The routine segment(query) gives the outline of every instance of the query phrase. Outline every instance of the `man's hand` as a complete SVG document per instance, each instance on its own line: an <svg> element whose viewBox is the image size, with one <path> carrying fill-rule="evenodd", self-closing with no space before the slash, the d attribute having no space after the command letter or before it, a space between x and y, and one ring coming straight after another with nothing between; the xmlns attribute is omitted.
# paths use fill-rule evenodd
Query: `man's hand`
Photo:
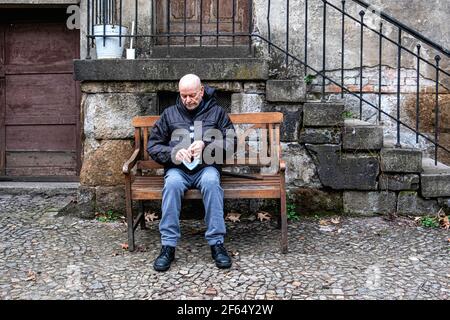
<svg viewBox="0 0 450 320"><path fill-rule="evenodd" d="M185 162L191 163L192 155L191 156L191 151L189 151L186 149L180 149L176 154L176 160L181 162L183 161L187 161Z"/></svg>
<svg viewBox="0 0 450 320"><path fill-rule="evenodd" d="M191 155L192 157L196 158L200 156L205 146L204 142L200 140L196 140L198 141L194 141L187 150Z"/></svg>

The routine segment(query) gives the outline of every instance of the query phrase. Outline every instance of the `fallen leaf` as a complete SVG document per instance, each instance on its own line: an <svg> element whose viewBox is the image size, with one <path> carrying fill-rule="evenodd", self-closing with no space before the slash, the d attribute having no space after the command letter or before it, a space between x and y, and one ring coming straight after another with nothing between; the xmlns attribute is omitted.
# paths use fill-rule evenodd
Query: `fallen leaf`
<svg viewBox="0 0 450 320"><path fill-rule="evenodd" d="M337 218L332 218L331 221L333 224L338 224L342 221L340 221L340 217L335 217Z"/></svg>
<svg viewBox="0 0 450 320"><path fill-rule="evenodd" d="M321 219L320 221L319 219L319 224L325 226L329 224L329 221L325 219Z"/></svg>
<svg viewBox="0 0 450 320"><path fill-rule="evenodd" d="M127 250L128 250L128 243L122 243L121 246L122 249Z"/></svg>
<svg viewBox="0 0 450 320"><path fill-rule="evenodd" d="M27 274L27 278L24 280L29 281L36 281L36 273L30 270L29 270Z"/></svg>
<svg viewBox="0 0 450 320"><path fill-rule="evenodd" d="M292 281L292 285L295 287L298 287L302 284L298 281L294 281L293 283Z"/></svg>
<svg viewBox="0 0 450 320"><path fill-rule="evenodd" d="M227 220L233 222L240 222L240 216L242 215L236 212L230 212L226 215L225 220Z"/></svg>
<svg viewBox="0 0 450 320"><path fill-rule="evenodd" d="M146 222L150 222L158 219L158 215L156 213L147 211L146 213L145 211L144 217L146 218L144 218Z"/></svg>
<svg viewBox="0 0 450 320"><path fill-rule="evenodd" d="M206 295L217 295L217 291L216 289L212 287L208 287L205 292Z"/></svg>
<svg viewBox="0 0 450 320"><path fill-rule="evenodd" d="M144 245L138 245L136 249L137 252L147 252L147 247Z"/></svg>
<svg viewBox="0 0 450 320"><path fill-rule="evenodd" d="M270 213L263 211L259 212L257 214L258 219L262 222L263 221L270 221L271 219L271 217Z"/></svg>
<svg viewBox="0 0 450 320"><path fill-rule="evenodd" d="M239 256L239 252L237 251L231 251L231 255L234 256Z"/></svg>

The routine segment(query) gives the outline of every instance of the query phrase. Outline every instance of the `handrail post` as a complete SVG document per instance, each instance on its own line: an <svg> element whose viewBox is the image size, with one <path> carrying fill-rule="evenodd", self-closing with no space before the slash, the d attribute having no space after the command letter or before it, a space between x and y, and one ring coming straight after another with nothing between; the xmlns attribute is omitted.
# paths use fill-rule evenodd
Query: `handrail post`
<svg viewBox="0 0 450 320"><path fill-rule="evenodd" d="M379 47L379 77L378 81L379 85L378 96L378 121L380 124L381 120L382 102L382 44L383 36L382 38L383 26L383 22L380 22L380 28Z"/></svg>
<svg viewBox="0 0 450 320"><path fill-rule="evenodd" d="M362 99L363 95L363 55L364 41L363 43L364 37L364 21L365 11L362 10L358 13L361 17L360 38L360 100L360 120L362 120L362 107L363 103Z"/></svg>
<svg viewBox="0 0 450 320"><path fill-rule="evenodd" d="M341 87L342 85L341 92L341 97L343 100L344 96L344 89L343 91L344 85L344 65L345 45L345 7L346 1L342 0L342 12L341 31Z"/></svg>
<svg viewBox="0 0 450 320"><path fill-rule="evenodd" d="M90 52L91 39L90 38L90 9L91 11L90 4L91 0L86 0L87 4L87 27L86 31L87 47L86 59L91 59ZM93 20L92 23L93 25ZM93 43L93 40L92 41Z"/></svg>
<svg viewBox="0 0 450 320"><path fill-rule="evenodd" d="M287 74L287 70L289 61L288 51L289 53L289 0L286 0L286 53L285 60L286 68L286 72Z"/></svg>
<svg viewBox="0 0 450 320"><path fill-rule="evenodd" d="M398 33L398 44L397 65L397 116L396 118L397 122L397 141L395 147L400 148L401 148L400 137L400 105L401 81L401 57L402 45L401 47L402 41L402 29L399 28Z"/></svg>
<svg viewBox="0 0 450 320"><path fill-rule="evenodd" d="M421 46L419 43L417 46L417 56L418 54L417 63L417 70L416 89L416 145L419 141L419 137L418 133L419 129L419 124L420 104L420 54Z"/></svg>
<svg viewBox="0 0 450 320"><path fill-rule="evenodd" d="M437 166L438 158L438 154L439 134L439 111L440 113L439 106L439 66L441 58L438 54L435 58L436 64L436 94L435 115L435 166Z"/></svg>
<svg viewBox="0 0 450 320"><path fill-rule="evenodd" d="M326 61L326 30L327 24L326 26L327 6L327 1L324 1L323 14L323 43L322 62L322 68L323 72L322 79L322 101L325 101L325 89Z"/></svg>

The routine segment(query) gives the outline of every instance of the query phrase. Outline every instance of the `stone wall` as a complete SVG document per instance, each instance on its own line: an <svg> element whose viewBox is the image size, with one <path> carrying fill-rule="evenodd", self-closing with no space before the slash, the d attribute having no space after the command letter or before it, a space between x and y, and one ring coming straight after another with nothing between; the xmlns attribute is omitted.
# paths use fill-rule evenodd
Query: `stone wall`
<svg viewBox="0 0 450 320"><path fill-rule="evenodd" d="M281 129L282 155L287 164L286 177L289 200L300 214L343 213L365 215L398 213L412 215L433 214L448 204L450 193L448 175L440 182L444 189L435 187L436 180L432 177L425 177L422 166L422 152L416 149L396 149L388 146L384 140L383 127L358 120L345 119L345 106L341 103L325 103L305 101L304 86L297 81L268 80L264 81L236 81L230 82L210 81L205 83L232 94L231 113L277 111L284 113L284 122ZM86 216L109 210L124 212L124 181L121 167L133 150L131 119L138 115L158 115L157 92L162 91L176 91L176 82L172 81L158 82L82 82L83 95L82 104L84 119L83 165L80 179L81 185L79 200ZM240 211L245 214L263 209L278 212L277 203L273 201L242 200L227 201L226 210ZM198 211L200 202L183 208L188 212ZM156 202L152 208L160 210Z"/></svg>
<svg viewBox="0 0 450 320"><path fill-rule="evenodd" d="M443 0L422 1L418 0L373 0L371 9L378 12L382 10L444 47L450 47L450 25L444 22L450 18L450 2ZM366 29L364 33L363 70L363 98L378 106L379 79L378 68L378 53L379 37ZM397 46L384 39L383 45L382 76L382 109L393 117L397 113ZM345 24L345 79L344 84L352 93L359 94L360 80L360 30L358 24L346 17ZM420 131L432 137L435 130L434 120L432 116L435 106L435 69L431 66L422 62L420 76ZM403 51L402 58L401 87L401 120L415 127L416 58ZM327 75L340 84L340 71L335 71L341 67L341 14L328 6L326 66ZM308 63L318 71L322 70L322 54L323 0L309 0L308 45ZM300 59L304 60L305 0L291 0L289 15L289 52ZM255 38L255 46L259 55L269 58L270 78L303 80L305 70L297 64L291 62L286 69L284 56L274 49L269 55L267 46L264 42ZM287 29L286 22L286 1L271 1L270 11L271 39L274 43L284 49ZM448 114L450 78L441 74L441 85L439 89L441 98L440 143L450 149L450 118ZM267 11L268 7L268 0L254 0L254 31L268 39ZM138 0L139 16L138 32L142 34L152 34L151 23L152 9L149 1ZM430 156L434 151L431 143L422 138L416 143L415 135L406 129L402 129L402 141L406 146L419 148ZM149 39L141 38L136 43L138 58L148 58L153 54ZM85 24L85 1L81 0L81 58L86 56ZM129 27L134 14L135 1L124 3L123 24ZM351 111L354 116L359 116L359 102L356 97L346 94L345 101L346 110ZM396 124L390 117L382 117L385 134L388 138L394 138L396 133ZM367 25L378 30L380 19L370 10L366 10L364 18ZM316 78L308 89L311 98L320 98L322 79ZM433 64L437 51L422 43L421 56ZM365 106L363 113L363 120L373 123L378 123L375 109ZM326 99L340 98L338 86L327 81ZM398 30L388 23L384 23L384 34L397 42ZM346 12L358 18L361 7L350 1L346 1ZM415 52L418 42L410 36L404 35L403 46ZM450 165L450 156L445 152L440 151L441 161ZM445 70L449 70L450 59L444 58L441 62L441 67ZM339 0L328 1L340 9L343 3ZM91 50L92 58L95 58L95 50ZM315 74L310 69L307 74ZM137 70L126 68L132 72Z"/></svg>

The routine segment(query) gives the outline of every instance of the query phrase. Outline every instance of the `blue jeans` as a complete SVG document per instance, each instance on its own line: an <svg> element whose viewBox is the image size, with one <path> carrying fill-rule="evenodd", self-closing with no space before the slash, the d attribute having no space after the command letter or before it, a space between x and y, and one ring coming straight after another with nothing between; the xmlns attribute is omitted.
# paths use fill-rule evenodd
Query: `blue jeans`
<svg viewBox="0 0 450 320"><path fill-rule="evenodd" d="M191 175L176 168L172 168L167 171L164 180L164 186L162 196L162 217L159 226L162 245L176 247L177 243L181 236L180 229L180 216L181 204L185 191L191 188L195 188L200 190L202 195L205 209L205 221L207 229L205 235L205 237L209 245L214 245L219 241L223 243L226 230L224 218L223 203L224 196L223 190L220 184L220 175L217 169L211 166L206 167Z"/></svg>

